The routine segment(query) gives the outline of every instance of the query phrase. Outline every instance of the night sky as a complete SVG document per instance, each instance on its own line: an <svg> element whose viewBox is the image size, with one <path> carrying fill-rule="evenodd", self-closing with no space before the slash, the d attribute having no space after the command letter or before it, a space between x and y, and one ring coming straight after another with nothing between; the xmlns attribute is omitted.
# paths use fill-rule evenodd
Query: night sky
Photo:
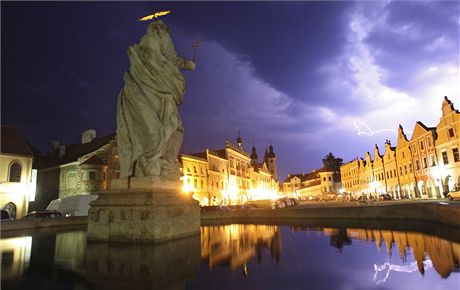
<svg viewBox="0 0 460 290"><path fill-rule="evenodd" d="M183 56L191 57L190 45L199 37L205 41L196 54L197 68L196 72L186 72L187 91L180 109L185 129L183 152L193 152L223 148L225 139L234 141L239 129L247 152L254 143L261 157L270 140L275 148L281 180L289 173L305 172L321 166L321 160L329 151L346 161L362 156L376 144L383 149L385 140L390 139L395 146L397 124L402 124L409 138L418 119L428 126L436 126L440 118L442 98L447 95L460 109L459 37L460 21L460 2L389 2L173 2L169 3L77 2L1 2L1 124L16 126L27 139L44 153L49 152L51 140L57 140L69 144L80 142L82 131L94 127L99 137L116 131L116 98L123 85L123 75L128 66L127 48L140 40L148 23L138 22L138 18L159 10L173 10L161 19L170 26L177 51Z"/></svg>

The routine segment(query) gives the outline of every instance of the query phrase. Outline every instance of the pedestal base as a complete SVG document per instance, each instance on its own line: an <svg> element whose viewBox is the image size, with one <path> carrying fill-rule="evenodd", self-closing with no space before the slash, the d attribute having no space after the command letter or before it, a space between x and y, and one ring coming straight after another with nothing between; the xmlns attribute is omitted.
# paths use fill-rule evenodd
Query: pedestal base
<svg viewBox="0 0 460 290"><path fill-rule="evenodd" d="M149 189L143 188L113 189L99 195L98 199L92 202L88 217L88 241L151 242L156 243L197 234L200 232L200 209L198 203L189 196L184 195L180 189L171 187Z"/></svg>

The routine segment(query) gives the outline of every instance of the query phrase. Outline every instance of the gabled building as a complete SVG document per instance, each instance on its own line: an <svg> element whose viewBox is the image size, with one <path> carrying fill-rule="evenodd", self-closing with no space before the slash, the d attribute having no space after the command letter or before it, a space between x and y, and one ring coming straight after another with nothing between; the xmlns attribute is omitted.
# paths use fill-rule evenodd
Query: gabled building
<svg viewBox="0 0 460 290"><path fill-rule="evenodd" d="M38 164L37 192L35 202L30 204L31 209L36 210L44 209L52 200L69 196L96 193L107 190L110 186L111 180L119 178L119 160L115 134L99 137L96 136L95 130L88 130L82 133L81 143L73 144L67 146L56 141L52 141L52 151L41 160Z"/></svg>
<svg viewBox="0 0 460 290"><path fill-rule="evenodd" d="M399 124L398 131L398 136L396 150L396 161L399 171L399 185L400 191L395 191L393 198L408 198L417 196L417 188L415 178L415 173L413 167L413 158L409 140L404 132L403 127Z"/></svg>
<svg viewBox="0 0 460 290"><path fill-rule="evenodd" d="M442 115L439 122L436 127L437 137L435 145L435 149L438 162L438 168L432 172L435 180L444 192L454 191L456 187L460 187L460 118L460 112L454 108L453 103L446 97L445 97L442 104Z"/></svg>
<svg viewBox="0 0 460 290"><path fill-rule="evenodd" d="M381 178L383 177L382 181L386 182L385 183L385 190L378 192L381 194L387 193L391 195L394 200L400 198L399 194L401 190L400 185L400 170L398 170L398 164L396 158L396 148L391 146L390 140L385 141L385 153L382 159L383 163L383 170Z"/></svg>
<svg viewBox="0 0 460 290"><path fill-rule="evenodd" d="M421 122L417 122L414 129L410 142L410 147L412 155L413 166L415 174L416 186L416 197L430 198L441 197L441 193L442 189L439 183L438 183L432 178L431 169L437 168L437 164L434 143L437 137L436 128L426 126Z"/></svg>
<svg viewBox="0 0 460 290"><path fill-rule="evenodd" d="M397 147L392 147L389 139L385 143L385 156L380 156L377 145L374 150L374 161L371 158L367 152L365 161L361 159L347 163L341 166L341 174L345 181L345 191L358 195L369 195L373 193L379 194L388 193L395 199L404 198L438 198L445 197L449 191L460 190L460 113L446 96L442 105L442 117L436 127L428 127L420 121L416 123L410 141L406 136L401 124L398 129ZM353 180L358 179L359 186L355 186Z"/></svg>
<svg viewBox="0 0 460 290"><path fill-rule="evenodd" d="M10 218L14 218L18 219L27 214L28 210L29 198L33 197L35 185L35 181L33 175L32 165L34 156L29 146L23 137L16 128L4 126L1 126L0 169L0 207L9 212Z"/></svg>

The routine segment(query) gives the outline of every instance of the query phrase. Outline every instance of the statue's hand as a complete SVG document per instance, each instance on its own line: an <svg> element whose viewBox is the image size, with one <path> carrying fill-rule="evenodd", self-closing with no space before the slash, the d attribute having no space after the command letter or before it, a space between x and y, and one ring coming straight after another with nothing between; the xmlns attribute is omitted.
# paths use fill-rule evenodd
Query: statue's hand
<svg viewBox="0 0 460 290"><path fill-rule="evenodd" d="M183 70L187 70L194 71L196 67L194 60L189 60L185 58L178 56L177 57L177 64L179 69Z"/></svg>

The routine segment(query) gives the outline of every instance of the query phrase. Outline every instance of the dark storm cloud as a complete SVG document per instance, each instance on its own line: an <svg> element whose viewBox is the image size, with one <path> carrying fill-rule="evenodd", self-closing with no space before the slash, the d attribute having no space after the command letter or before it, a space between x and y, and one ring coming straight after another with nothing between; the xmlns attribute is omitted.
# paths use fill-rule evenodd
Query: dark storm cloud
<svg viewBox="0 0 460 290"><path fill-rule="evenodd" d="M436 121L442 97L446 95L459 98L454 84L458 84L458 3L392 2L164 2L132 3L108 2L92 3L42 2L34 3L2 2L2 123L17 126L31 142L46 152L52 139L60 139L66 143L79 142L81 131L94 127L101 136L115 131L116 100L123 83L123 74L129 64L126 51L129 46L139 42L147 24L138 22L138 18L154 11L169 9L174 11L163 19L169 24L178 53L191 57L190 46L198 36L206 41L197 51L197 71L185 72L187 87L185 102L180 108L185 128L183 151L191 152L221 148L226 139L235 140L238 129L242 134L247 149L255 143L260 157L271 139L278 157L279 170L283 178L288 172L305 171L320 166L321 158L330 151L348 160L371 149L373 145L395 136L382 129L396 128L399 122L411 131L415 118L425 118L417 112L429 104L425 116L430 123ZM355 124L366 124L377 133L358 136ZM408 113L402 112L408 107L414 108Z"/></svg>

